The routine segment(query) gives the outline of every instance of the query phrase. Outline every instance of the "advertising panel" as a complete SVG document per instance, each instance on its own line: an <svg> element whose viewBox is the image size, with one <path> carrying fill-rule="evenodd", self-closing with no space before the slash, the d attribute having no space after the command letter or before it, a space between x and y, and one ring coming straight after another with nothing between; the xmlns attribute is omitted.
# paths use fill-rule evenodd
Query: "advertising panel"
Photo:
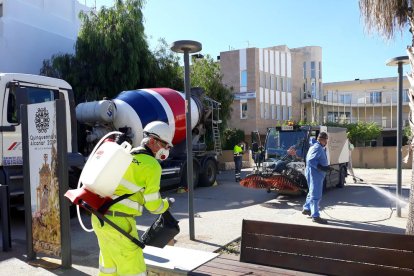
<svg viewBox="0 0 414 276"><path fill-rule="evenodd" d="M28 146L30 165L30 189L32 224L32 235L33 251L37 253L43 253L55 256L61 256L61 230L60 215L59 192L58 166L57 145L56 116L56 102L52 101L36 104L28 105L27 109L28 117Z"/></svg>

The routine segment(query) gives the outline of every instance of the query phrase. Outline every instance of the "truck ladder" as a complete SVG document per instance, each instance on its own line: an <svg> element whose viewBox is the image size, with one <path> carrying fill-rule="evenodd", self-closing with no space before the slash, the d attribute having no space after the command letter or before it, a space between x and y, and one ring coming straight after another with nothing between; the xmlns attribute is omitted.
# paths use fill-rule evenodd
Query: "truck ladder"
<svg viewBox="0 0 414 276"><path fill-rule="evenodd" d="M221 103L218 102L208 97L205 97L205 100L207 100L209 107L212 112L211 111L212 132L214 146L214 150L218 156L222 154L221 138L220 137L219 124L222 123L219 116L221 107Z"/></svg>

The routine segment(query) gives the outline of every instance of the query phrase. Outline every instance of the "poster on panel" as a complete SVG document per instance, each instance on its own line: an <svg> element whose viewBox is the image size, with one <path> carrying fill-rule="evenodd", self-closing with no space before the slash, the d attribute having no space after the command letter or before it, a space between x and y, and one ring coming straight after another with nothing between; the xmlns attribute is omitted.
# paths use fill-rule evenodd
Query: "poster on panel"
<svg viewBox="0 0 414 276"><path fill-rule="evenodd" d="M61 256L61 229L60 216L59 189L57 153L56 110L56 102L53 101L28 105L27 111L28 113L29 153L30 163L30 181L32 221L32 231L33 251L37 253L43 253L55 256Z"/></svg>

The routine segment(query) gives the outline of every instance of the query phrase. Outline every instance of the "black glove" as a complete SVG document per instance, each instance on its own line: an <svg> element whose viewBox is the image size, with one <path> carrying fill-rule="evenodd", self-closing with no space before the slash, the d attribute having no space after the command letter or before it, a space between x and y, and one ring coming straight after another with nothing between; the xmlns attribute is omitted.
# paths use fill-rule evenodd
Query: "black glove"
<svg viewBox="0 0 414 276"><path fill-rule="evenodd" d="M120 145L121 144L125 141L130 142L130 140L128 136L126 136L128 135L124 133L120 135L119 135L115 138L115 142Z"/></svg>
<svg viewBox="0 0 414 276"><path fill-rule="evenodd" d="M324 171L325 172L333 170L329 167L331 166L323 166L319 164L317 166L318 169Z"/></svg>

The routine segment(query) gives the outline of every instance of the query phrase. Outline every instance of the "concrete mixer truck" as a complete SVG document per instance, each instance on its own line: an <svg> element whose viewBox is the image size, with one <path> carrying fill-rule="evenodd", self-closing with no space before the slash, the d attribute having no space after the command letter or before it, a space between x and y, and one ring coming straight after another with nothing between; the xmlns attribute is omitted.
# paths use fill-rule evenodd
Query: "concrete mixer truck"
<svg viewBox="0 0 414 276"><path fill-rule="evenodd" d="M89 126L88 133L85 139L91 148L102 137L107 133L115 130L127 133L134 147L139 146L143 136L143 128L152 121L163 121L169 125L173 134L173 147L167 160L161 162L162 170L161 187L165 188L169 186L187 186L186 171L187 166L186 137L186 126L185 109L186 103L184 94L168 88L155 88L126 91L122 92L112 100L105 100L81 103L76 108L76 116L78 121ZM193 159L193 186L211 186L215 181L218 170L217 161L217 156L221 151L221 147L218 126L220 122L219 115L220 103L205 96L201 89L191 89L191 115ZM214 149L207 151L206 136L207 127L212 129Z"/></svg>

